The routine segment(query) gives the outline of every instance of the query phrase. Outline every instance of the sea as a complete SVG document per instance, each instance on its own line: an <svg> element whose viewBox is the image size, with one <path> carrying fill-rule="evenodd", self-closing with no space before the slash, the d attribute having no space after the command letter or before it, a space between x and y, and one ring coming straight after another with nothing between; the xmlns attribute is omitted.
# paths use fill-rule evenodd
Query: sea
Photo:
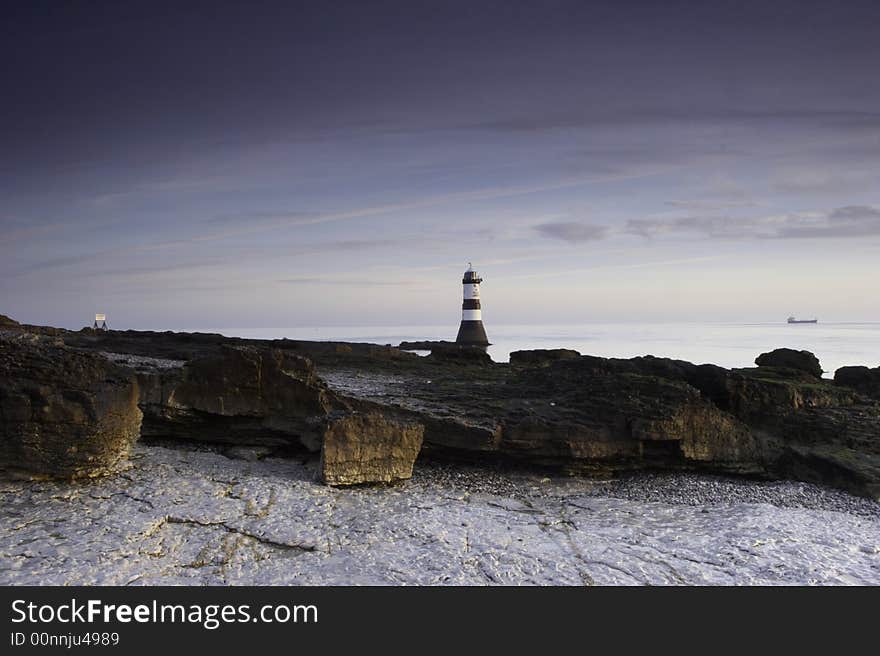
<svg viewBox="0 0 880 656"><path fill-rule="evenodd" d="M766 323L604 322L570 325L507 325L485 323L491 345L487 350L494 361L508 362L510 353L517 350L562 348L573 349L585 354L606 357L626 358L648 355L686 360L697 364L710 363L729 368L754 366L754 360L761 353L781 347L812 351L819 359L827 377L831 377L837 368L849 365L880 366L880 322L847 322L808 324ZM442 340L454 341L457 325L388 326L320 326L277 328L198 328L202 332L215 332L230 336L265 339L295 339L359 342L398 345L401 341Z"/></svg>

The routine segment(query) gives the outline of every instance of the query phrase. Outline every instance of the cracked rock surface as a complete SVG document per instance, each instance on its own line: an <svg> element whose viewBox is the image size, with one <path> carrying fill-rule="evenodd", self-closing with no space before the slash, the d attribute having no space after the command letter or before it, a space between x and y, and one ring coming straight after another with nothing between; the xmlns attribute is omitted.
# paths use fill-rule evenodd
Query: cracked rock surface
<svg viewBox="0 0 880 656"><path fill-rule="evenodd" d="M880 503L823 487L793 482L758 482L692 474L643 474L605 482L488 467L454 467L428 462L417 464L412 480L390 487L334 489L315 482L317 460L258 459L259 454L137 445L127 472L87 483L4 481L0 486L0 584L784 584L880 584Z"/></svg>

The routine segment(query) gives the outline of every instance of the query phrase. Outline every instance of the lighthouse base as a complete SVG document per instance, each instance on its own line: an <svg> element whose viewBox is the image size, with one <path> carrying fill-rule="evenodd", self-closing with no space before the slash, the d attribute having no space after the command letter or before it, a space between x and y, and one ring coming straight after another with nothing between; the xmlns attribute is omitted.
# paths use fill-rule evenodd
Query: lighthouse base
<svg viewBox="0 0 880 656"><path fill-rule="evenodd" d="M484 347L490 345L482 321L478 320L473 321L463 320L461 323L456 340L456 344L466 346L479 346Z"/></svg>

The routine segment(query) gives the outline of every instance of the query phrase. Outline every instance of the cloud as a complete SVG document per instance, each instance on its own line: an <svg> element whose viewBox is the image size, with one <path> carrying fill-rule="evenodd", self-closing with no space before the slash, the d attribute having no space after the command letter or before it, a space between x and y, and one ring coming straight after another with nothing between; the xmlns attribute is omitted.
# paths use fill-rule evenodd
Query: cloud
<svg viewBox="0 0 880 656"><path fill-rule="evenodd" d="M835 209L828 216L826 221L810 225L786 225L781 228L777 237L782 238L848 238L880 236L880 209L871 206L853 205Z"/></svg>
<svg viewBox="0 0 880 656"><path fill-rule="evenodd" d="M282 279L276 281L280 283L296 285L337 285L362 287L385 286L413 286L417 284L413 281L409 280L369 280L361 278L342 278L320 277L298 277L294 278Z"/></svg>
<svg viewBox="0 0 880 656"><path fill-rule="evenodd" d="M606 226L582 223L573 222L552 222L544 223L534 226L534 229L545 237L576 243L599 240L606 237L608 230Z"/></svg>
<svg viewBox="0 0 880 656"><path fill-rule="evenodd" d="M696 199L692 200L670 200L665 202L665 205L679 209L706 211L713 211L743 207L754 207L756 203L750 200L731 200L727 201L723 200L701 200Z"/></svg>
<svg viewBox="0 0 880 656"><path fill-rule="evenodd" d="M765 232L764 236L771 236L776 217L745 218L722 215L718 216L705 216L697 215L666 219L635 219L627 221L622 232L648 238L674 234L694 234L711 238L734 239L759 236Z"/></svg>
<svg viewBox="0 0 880 656"><path fill-rule="evenodd" d="M319 213L293 210L292 211L276 212L243 212L218 215L204 219L202 223L211 224L246 224L251 225L284 224L290 220L318 218Z"/></svg>
<svg viewBox="0 0 880 656"><path fill-rule="evenodd" d="M845 220L849 221L854 220L871 220L875 221L880 219L880 210L871 206L856 205L854 206L847 206L835 209L830 215L830 219Z"/></svg>
<svg viewBox="0 0 880 656"><path fill-rule="evenodd" d="M794 239L817 238L848 238L880 236L880 208L863 205L852 205L834 209L829 212L800 212L752 217L734 217L726 215L690 216L667 219L632 219L625 224L623 232L648 238L670 235L688 234L719 239Z"/></svg>
<svg viewBox="0 0 880 656"><path fill-rule="evenodd" d="M771 188L775 191L783 193L803 195L808 194L819 194L817 195L848 193L870 190L876 188L876 171L872 168L852 169L848 162L848 170L839 170L831 171L808 168L792 169L779 172L773 177Z"/></svg>
<svg viewBox="0 0 880 656"><path fill-rule="evenodd" d="M785 108L766 110L756 110L729 108L681 108L645 107L621 111L598 110L585 112L580 109L576 112L545 112L519 115L449 127L461 129L481 130L511 133L529 133L606 126L658 125L703 123L714 124L765 122L797 122L809 125L836 128L864 128L875 129L880 123L880 112L843 109L799 108Z"/></svg>

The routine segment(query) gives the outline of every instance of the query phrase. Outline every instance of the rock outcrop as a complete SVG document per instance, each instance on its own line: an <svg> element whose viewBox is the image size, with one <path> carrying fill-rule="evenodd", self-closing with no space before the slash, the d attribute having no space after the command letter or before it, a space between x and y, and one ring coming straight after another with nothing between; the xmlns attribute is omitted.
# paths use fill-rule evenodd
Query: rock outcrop
<svg viewBox="0 0 880 656"><path fill-rule="evenodd" d="M579 358L581 354L578 351L570 349L537 349L533 350L521 350L510 353L510 364L520 366L533 366L549 364L558 360Z"/></svg>
<svg viewBox="0 0 880 656"><path fill-rule="evenodd" d="M281 340L245 340L205 334L58 331L69 346L105 353L139 371L144 436L205 441L236 446L256 446L271 451L294 449L323 450L322 475L332 485L390 481L408 476L419 449L430 456L470 462L511 460L530 465L604 474L645 469L698 470L825 482L870 496L880 496L880 402L876 401L875 369L843 368L834 382L822 379L820 362L809 352L779 349L757 357L758 368L731 369L649 356L629 359L598 358L560 349L516 353L510 364L492 362L483 350L434 347L428 358L389 346Z"/></svg>
<svg viewBox="0 0 880 656"><path fill-rule="evenodd" d="M718 408L684 380L665 378L634 365L632 373L600 358L560 359L547 366L521 371L509 379L505 385L510 411L503 420L499 450L512 455L566 464L566 468L613 470L652 467L697 467L706 462L729 471L750 472L760 469L760 454L746 425Z"/></svg>
<svg viewBox="0 0 880 656"><path fill-rule="evenodd" d="M319 359L316 366L334 388L381 405L385 411L425 425L424 453L471 462L499 458L574 471L609 473L646 469L684 469L800 479L828 483L870 496L880 495L880 404L870 402L856 391L815 377L815 366L810 372L788 366L765 366L737 370L649 356L624 360L584 356L547 361L541 353L523 358L533 366L493 364L466 371L425 357L405 370L385 364L360 362L355 370Z"/></svg>
<svg viewBox="0 0 880 656"><path fill-rule="evenodd" d="M880 400L880 367L875 368L871 368L864 366L846 366L836 370L834 378L835 383L854 389L874 399Z"/></svg>
<svg viewBox="0 0 880 656"><path fill-rule="evenodd" d="M822 378L823 371L816 356L808 351L800 350L801 351L785 348L781 348L762 354L756 358L755 363L760 367L769 367L793 369L804 372L817 378Z"/></svg>
<svg viewBox="0 0 880 656"><path fill-rule="evenodd" d="M9 472L40 476L67 478L91 477L112 472L125 462L131 447L139 435L141 412L138 407L138 385L131 371L115 365L99 355L70 349L59 340L26 333L0 333L0 467Z"/></svg>
<svg viewBox="0 0 880 656"><path fill-rule="evenodd" d="M332 396L308 359L284 350L251 346L222 346L215 354L194 358L181 367L143 371L138 375L142 390L140 402L144 412L143 435L152 438L172 438L220 443L302 448L314 451L320 450L322 428L332 406Z"/></svg>
<svg viewBox="0 0 880 656"><path fill-rule="evenodd" d="M424 428L421 424L397 421L375 411L367 413L354 413L330 420L324 429L321 452L320 469L322 480L329 485L340 486L382 482L389 483L400 480L411 478L414 464L422 445Z"/></svg>
<svg viewBox="0 0 880 656"><path fill-rule="evenodd" d="M471 346L456 346L448 347L445 346L433 348L428 358L433 361L466 365L471 364L488 365L492 364L491 358L484 348Z"/></svg>

